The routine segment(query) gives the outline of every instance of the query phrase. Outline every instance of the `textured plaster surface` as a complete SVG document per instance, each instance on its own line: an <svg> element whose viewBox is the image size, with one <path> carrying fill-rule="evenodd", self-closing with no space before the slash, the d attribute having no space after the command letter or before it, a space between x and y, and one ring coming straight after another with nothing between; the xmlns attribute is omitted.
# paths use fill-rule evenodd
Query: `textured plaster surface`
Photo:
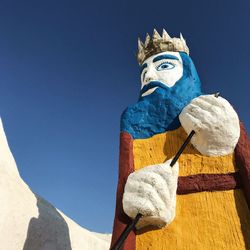
<svg viewBox="0 0 250 250"><path fill-rule="evenodd" d="M182 77L183 73L183 66L181 57L179 52L164 52L159 54L150 57L145 61L143 65L146 65L141 73L141 89L151 81L159 81L168 87L170 87L174 86L177 81ZM145 96L152 93L148 92L147 91L147 95L146 92L141 96ZM159 60L155 61L155 58L161 58L161 60ZM174 58L176 59L171 59L172 56L176 57Z"/></svg>
<svg viewBox="0 0 250 250"><path fill-rule="evenodd" d="M202 156L190 142L179 159L179 177L189 178L194 175L193 184L199 189L204 189L215 188L218 190L208 191L195 190L195 193L177 195L176 200L176 215L174 219L168 226L158 229L151 227L143 228L136 233L136 250L153 249L151 250L166 249L186 249L214 249L218 250L223 249L250 249L250 215L246 201L246 197L241 189L237 189L229 183L232 190L224 190L228 188L228 182L224 177L237 174L239 170L235 165L234 159L234 155L218 156ZM172 157L188 135L180 127L179 129L156 135L148 139L136 140L133 141L134 165L135 172L149 165L156 164ZM208 176L215 181L216 177L220 177L217 181L223 183L214 183L213 187L204 186ZM224 186L216 187L215 185L219 184ZM200 178L202 175L206 179ZM241 180L240 184L243 184ZM124 249L129 250L129 248Z"/></svg>
<svg viewBox="0 0 250 250"><path fill-rule="evenodd" d="M133 145L133 140L131 135L125 132L121 132L120 137L120 146L119 169L119 176L116 197L116 207L113 230L111 246L113 246L116 242L126 227L129 222L131 221L129 217L124 213L122 206L122 200L124 188L128 175L134 171ZM123 245L122 249L135 250L135 232L133 229L129 234Z"/></svg>
<svg viewBox="0 0 250 250"><path fill-rule="evenodd" d="M177 250L220 250L224 249L231 250L246 250L250 249L250 215L244 195L241 189L234 190L209 192L202 192L184 195L177 195L176 217L170 225L161 229L149 228L138 231L136 237L136 250L143 250L147 249L154 250L164 249Z"/></svg>
<svg viewBox="0 0 250 250"><path fill-rule="evenodd" d="M17 167L8 145L1 121L0 122L0 200L1 204L0 211L0 250L76 250L104 250L109 249L110 239L110 235L99 234L91 232L81 227L48 202L38 195L33 193L28 186L19 175Z"/></svg>
<svg viewBox="0 0 250 250"><path fill-rule="evenodd" d="M170 223L175 218L176 194L179 166L177 162L172 168L170 165L171 159L166 162L161 164L149 166L130 174L126 183L123 198L123 208L126 214L131 218L135 218L138 213L143 215L142 219L135 225L139 228L150 225L162 227Z"/></svg>
<svg viewBox="0 0 250 250"><path fill-rule="evenodd" d="M195 131L195 134L191 140L192 144L196 147L198 151L204 155L215 156L225 155L229 154L233 152L237 143L239 139L240 133L240 129L238 115L226 99L219 97L218 98L213 95L204 95L194 99L184 108L179 117L181 123L183 127L188 134L193 130Z"/></svg>
<svg viewBox="0 0 250 250"><path fill-rule="evenodd" d="M237 178L239 169L234 160L235 156L234 153L224 156L217 156L213 157L201 155L190 142L179 159L179 178L192 178L190 186L182 185L182 193L189 193L185 195L177 195L176 217L170 225L161 229L149 228L144 228L136 233L132 231L125 242L123 250L146 249L169 249L170 244L172 249L212 249L229 249L250 249L250 223L249 210L246 203L246 197L242 191L238 189L233 189L244 184ZM121 206L121 199L123 192L123 188L130 173L138 170L146 166L156 164L172 158L185 140L188 135L181 126L179 129L156 135L148 139L141 139L133 140L131 136L127 133L121 132L119 178L117 194L116 214L113 233L113 242L115 242L129 221L125 216ZM242 168L247 168L249 152L249 140L245 132L241 130L243 142L241 139L236 148L236 153L240 154L242 161ZM249 187L249 175L242 172L246 179L246 183ZM200 189L209 190L226 190L224 191L200 192ZM226 191L229 184L231 190ZM209 183L211 178L213 179L213 183ZM199 193L189 194L194 191ZM218 176L218 182L214 182Z"/></svg>
<svg viewBox="0 0 250 250"><path fill-rule="evenodd" d="M240 175L243 183L244 189L244 193L245 193L248 204L249 210L250 208L250 140L249 140L247 132L243 125L243 123L240 124L241 128L241 133L240 137L239 142L237 145L235 153L236 162L240 167Z"/></svg>

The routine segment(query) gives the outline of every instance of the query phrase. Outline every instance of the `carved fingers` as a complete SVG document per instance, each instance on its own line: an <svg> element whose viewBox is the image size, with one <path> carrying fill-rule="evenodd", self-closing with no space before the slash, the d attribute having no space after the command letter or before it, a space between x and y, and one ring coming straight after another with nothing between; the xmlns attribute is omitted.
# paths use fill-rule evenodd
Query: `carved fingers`
<svg viewBox="0 0 250 250"><path fill-rule="evenodd" d="M148 166L129 175L125 188L123 199L123 207L124 211L129 217L134 218L139 212L143 215L142 219L137 223L137 228L143 227L149 225L154 225L160 227L164 226L172 221L175 215L176 195L178 172L179 167L177 162L172 169L170 166L170 161L164 162L166 163L156 165Z"/></svg>
<svg viewBox="0 0 250 250"><path fill-rule="evenodd" d="M196 132L191 141L198 151L205 155L224 155L232 153L238 141L240 133L239 120L237 115L235 111L227 100L221 97L216 97L213 95L203 95L192 100L192 102L185 107L182 111L179 117L182 125L186 132L189 133L192 129Z"/></svg>

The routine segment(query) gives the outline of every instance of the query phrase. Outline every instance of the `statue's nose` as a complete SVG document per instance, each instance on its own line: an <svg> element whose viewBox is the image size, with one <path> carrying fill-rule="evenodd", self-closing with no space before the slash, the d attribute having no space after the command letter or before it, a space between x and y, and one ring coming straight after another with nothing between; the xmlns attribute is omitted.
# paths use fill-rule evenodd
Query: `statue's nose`
<svg viewBox="0 0 250 250"><path fill-rule="evenodd" d="M146 73L145 78L145 82L148 83L151 81L155 80L157 79L157 75L156 75L154 67L149 67L148 71Z"/></svg>
<svg viewBox="0 0 250 250"><path fill-rule="evenodd" d="M145 78L145 82L148 83L152 81L153 80L155 79L151 76L149 76Z"/></svg>

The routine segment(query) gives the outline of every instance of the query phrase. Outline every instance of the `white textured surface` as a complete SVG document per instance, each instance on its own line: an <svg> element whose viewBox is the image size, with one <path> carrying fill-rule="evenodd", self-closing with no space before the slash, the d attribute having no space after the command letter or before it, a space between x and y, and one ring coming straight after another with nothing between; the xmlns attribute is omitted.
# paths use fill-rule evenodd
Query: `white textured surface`
<svg viewBox="0 0 250 250"><path fill-rule="evenodd" d="M158 81L169 87L170 87L174 86L177 81L182 77L183 73L183 64L182 59L179 52L164 52L152 56L147 59L143 64L147 64L147 67L143 69L143 70L141 74L141 88L142 88L146 85L152 81ZM174 56L179 59L178 60L170 59L164 59L154 62L153 60L157 57L163 55L170 55ZM172 65L170 68L167 68L159 70L158 67L164 63ZM147 92L142 95L143 96L147 95L152 93L153 91L151 92Z"/></svg>
<svg viewBox="0 0 250 250"><path fill-rule="evenodd" d="M49 203L37 195L32 192L19 175L15 162L8 145L0 119L0 207L0 250L76 250L105 250L109 249L111 235L93 233L81 227L58 210Z"/></svg>
<svg viewBox="0 0 250 250"><path fill-rule="evenodd" d="M192 144L196 147L198 151L204 155L216 156L221 155L226 155L233 152L239 138L240 132L239 120L237 115L235 111L226 99L219 97L218 98L213 95L205 95L196 98L188 105L184 108L179 117L182 125L185 130L188 134L193 130L195 131L195 134L191 140Z"/></svg>
<svg viewBox="0 0 250 250"><path fill-rule="evenodd" d="M155 88L152 88L147 91L141 95L142 97L145 96L152 94L158 87L153 87Z"/></svg>
<svg viewBox="0 0 250 250"><path fill-rule="evenodd" d="M170 165L171 160L168 161L162 164L148 166L135 172L130 174L126 183L123 198L123 208L125 212L129 217L134 218L139 213L143 214L143 218L137 223L137 229L148 225L154 225L160 227L162 227L169 223L173 220L175 216L176 200L176 194L179 166L177 162L172 169Z"/></svg>

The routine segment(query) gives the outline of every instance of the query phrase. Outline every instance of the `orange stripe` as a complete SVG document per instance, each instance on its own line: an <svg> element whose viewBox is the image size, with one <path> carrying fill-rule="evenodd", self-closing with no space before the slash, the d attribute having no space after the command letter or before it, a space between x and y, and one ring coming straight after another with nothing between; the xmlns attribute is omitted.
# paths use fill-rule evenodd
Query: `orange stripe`
<svg viewBox="0 0 250 250"><path fill-rule="evenodd" d="M138 139L134 140L133 146L133 150L135 158L134 164L135 170L137 170L146 166L161 163L169 159L173 158L187 137L187 135L182 127L176 130L165 132L166 133L159 134L147 139ZM182 176L186 176L200 174L225 174L232 173L238 171L235 163L233 154L218 157L204 156L199 153L190 142L180 157L178 161L180 166L179 175Z"/></svg>

